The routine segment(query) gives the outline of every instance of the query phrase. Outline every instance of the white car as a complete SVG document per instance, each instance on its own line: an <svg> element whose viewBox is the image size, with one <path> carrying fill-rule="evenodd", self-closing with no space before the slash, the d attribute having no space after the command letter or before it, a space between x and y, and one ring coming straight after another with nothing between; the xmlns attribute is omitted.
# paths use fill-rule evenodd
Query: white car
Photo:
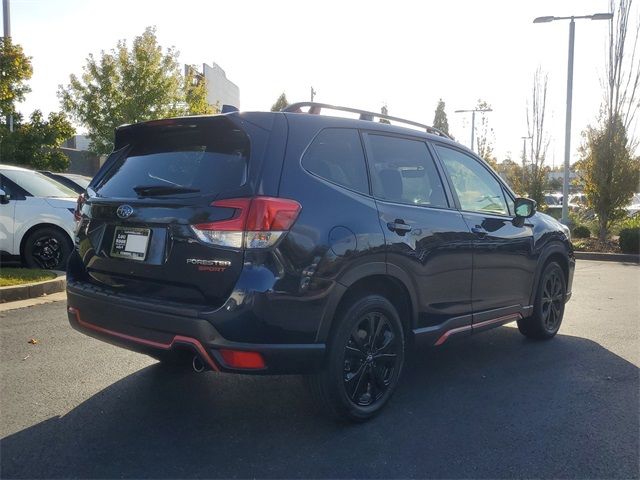
<svg viewBox="0 0 640 480"><path fill-rule="evenodd" d="M33 268L55 269L64 270L69 256L72 250L75 225L74 213L77 201L77 194L65 186L33 170L7 165L0 165L0 252L4 255L19 256L26 265Z"/></svg>

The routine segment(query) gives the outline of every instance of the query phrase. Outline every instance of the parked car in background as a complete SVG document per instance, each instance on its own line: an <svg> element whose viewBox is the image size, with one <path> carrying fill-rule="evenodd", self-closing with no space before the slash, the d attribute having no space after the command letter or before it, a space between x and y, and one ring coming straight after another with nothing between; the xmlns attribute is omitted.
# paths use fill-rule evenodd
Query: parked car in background
<svg viewBox="0 0 640 480"><path fill-rule="evenodd" d="M544 212L556 219L560 219L562 215L562 194L556 193L549 193L544 196L545 201Z"/></svg>
<svg viewBox="0 0 640 480"><path fill-rule="evenodd" d="M46 171L40 171L38 172L61 183L74 191L78 194L80 194L84 192L89 184L91 178L83 175L66 173L62 173Z"/></svg>
<svg viewBox="0 0 640 480"><path fill-rule="evenodd" d="M639 214L640 210L640 193L635 193L631 201L625 208L626 211L628 216L635 216Z"/></svg>
<svg viewBox="0 0 640 480"><path fill-rule="evenodd" d="M570 298L575 263L568 228L547 215L537 212L534 200L518 197L482 159L435 128L370 112L307 102L289 106L285 112L252 112L158 120L117 128L114 149L79 201L76 245L68 263L67 284L68 317L72 327L90 336L171 362L187 354L193 369L255 374L314 373L310 380L315 395L331 414L359 422L376 415L396 390L408 345L414 342L433 347L516 320L521 334L539 340L554 338L560 327L566 302ZM324 109L358 114L358 119L315 114ZM421 127L420 131L370 120L377 117Z"/></svg>
<svg viewBox="0 0 640 480"><path fill-rule="evenodd" d="M5 255L19 256L24 264L33 268L56 269L65 269L67 260L72 249L75 224L74 215L78 194L60 183L36 171L8 165L0 165L0 252Z"/></svg>

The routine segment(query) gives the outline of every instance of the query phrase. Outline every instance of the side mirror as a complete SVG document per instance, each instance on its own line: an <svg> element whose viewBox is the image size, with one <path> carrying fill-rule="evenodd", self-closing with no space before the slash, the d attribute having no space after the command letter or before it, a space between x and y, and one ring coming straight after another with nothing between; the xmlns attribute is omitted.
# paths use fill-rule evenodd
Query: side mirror
<svg viewBox="0 0 640 480"><path fill-rule="evenodd" d="M537 204L534 200L527 198L516 198L514 204L516 218L529 218L535 214L536 210Z"/></svg>
<svg viewBox="0 0 640 480"><path fill-rule="evenodd" d="M3 189L0 189L0 204L7 204L9 203L10 197Z"/></svg>

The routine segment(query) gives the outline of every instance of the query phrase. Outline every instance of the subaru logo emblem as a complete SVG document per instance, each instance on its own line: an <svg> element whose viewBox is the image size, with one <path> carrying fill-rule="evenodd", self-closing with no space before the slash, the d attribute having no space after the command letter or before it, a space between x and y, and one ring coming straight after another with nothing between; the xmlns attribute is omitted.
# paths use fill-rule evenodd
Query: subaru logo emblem
<svg viewBox="0 0 640 480"><path fill-rule="evenodd" d="M124 205L118 206L116 213L118 217L124 219L130 217L133 213L133 208L129 205Z"/></svg>

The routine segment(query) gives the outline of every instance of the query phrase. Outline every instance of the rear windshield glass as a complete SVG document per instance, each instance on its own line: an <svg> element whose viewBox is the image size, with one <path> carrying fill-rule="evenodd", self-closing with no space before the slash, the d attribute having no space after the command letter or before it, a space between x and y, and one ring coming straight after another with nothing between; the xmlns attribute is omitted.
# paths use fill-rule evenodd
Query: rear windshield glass
<svg viewBox="0 0 640 480"><path fill-rule="evenodd" d="M148 127L141 127L139 133L134 133L130 145L120 154L115 154L106 171L92 188L99 197L136 198L145 190L149 196L164 189L163 195L189 195L216 194L238 188L246 182L249 153L249 140L246 134L222 116L193 123L173 123L169 121Z"/></svg>

